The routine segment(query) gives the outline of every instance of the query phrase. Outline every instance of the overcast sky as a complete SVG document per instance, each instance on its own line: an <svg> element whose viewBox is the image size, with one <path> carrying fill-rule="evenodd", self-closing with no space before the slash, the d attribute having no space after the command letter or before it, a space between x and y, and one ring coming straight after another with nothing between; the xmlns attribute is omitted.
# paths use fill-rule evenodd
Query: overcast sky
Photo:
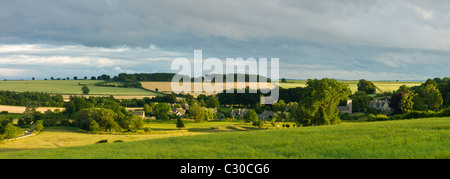
<svg viewBox="0 0 450 179"><path fill-rule="evenodd" d="M429 78L450 76L450 1L440 1L410 0L406 1L376 0L365 1L361 0L310 1L288 0L281 1L273 0L177 0L152 1L146 0L79 0L75 1L55 0L1 0L0 5L0 79L40 79L53 77L98 76L105 73L114 76L121 72L132 73L177 72L169 70L172 60L179 57L192 58L194 49L203 50L203 58L214 57L221 59L241 57L245 59L251 57L280 58L280 76L290 79L327 78L355 80L363 78L370 80L425 80Z"/></svg>

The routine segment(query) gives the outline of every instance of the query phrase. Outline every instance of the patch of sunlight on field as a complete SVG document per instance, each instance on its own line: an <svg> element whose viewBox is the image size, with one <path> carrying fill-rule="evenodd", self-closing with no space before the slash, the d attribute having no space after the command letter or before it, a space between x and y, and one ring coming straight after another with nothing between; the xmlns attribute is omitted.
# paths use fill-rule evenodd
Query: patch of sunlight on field
<svg viewBox="0 0 450 179"><path fill-rule="evenodd" d="M398 81L372 81L378 88L376 92L378 93L387 92L391 92L397 90L400 86L405 85L409 87L422 85L421 84L424 82L418 82ZM286 83L279 83L279 87L285 88L306 87L306 82L308 81L302 80L288 80L288 82ZM345 84L348 84L352 92L353 93L357 91L357 87L358 81L338 81Z"/></svg>
<svg viewBox="0 0 450 179"><path fill-rule="evenodd" d="M179 130L171 132L143 134L132 134L128 135L124 134L94 134L88 133L77 128L69 127L46 127L45 130L37 135L21 139L0 143L0 152L9 152L13 151L35 149L54 148L76 146L91 145L101 140L107 139L110 143L116 140L121 140L125 142L130 141L144 140L160 138L203 134L196 132L188 132L184 130Z"/></svg>
<svg viewBox="0 0 450 179"><path fill-rule="evenodd" d="M267 130L258 130L250 132L228 132L206 135L171 137L162 138L158 139L96 145L89 145L77 147L64 147L56 149L32 150L13 152L0 152L0 158L75 158L130 159L134 158L157 159L299 159L303 158L308 159L410 159L433 158L450 158L450 147L450 117L431 118L407 120L353 123L345 123L337 125Z"/></svg>
<svg viewBox="0 0 450 179"><path fill-rule="evenodd" d="M36 149L53 148L90 145L102 140L106 139L110 142L113 142L117 140L121 140L125 142L142 140L193 135L207 134L227 132L244 131L248 130L243 127L251 127L251 124L244 124L240 122L210 122L196 123L189 121L185 121L186 128L179 130L176 126L175 121L152 121L154 122L144 124L144 128L147 127L151 129L150 133L139 129L137 133L127 133L107 134L103 133L97 134L89 133L78 128L70 127L46 127L43 132L39 133L38 135L16 140L0 143L0 152L8 152L22 150Z"/></svg>
<svg viewBox="0 0 450 179"><path fill-rule="evenodd" d="M141 82L143 88L150 90L156 91L157 88L159 92L171 93L173 92L171 84L171 82ZM222 83L223 87L221 89L240 88L250 87L254 87L258 89L261 88L272 88L275 86L270 86L273 84L269 83L265 84L264 86L256 82L248 83L250 82L239 82L241 83L235 82L234 85L229 86L228 88L226 83ZM201 94L203 94L210 95L205 91L214 91L214 89L213 88L209 89L205 86L203 86L203 93L188 93L195 97ZM196 83L192 82L191 85L190 89L193 91ZM182 85L181 82L180 85Z"/></svg>

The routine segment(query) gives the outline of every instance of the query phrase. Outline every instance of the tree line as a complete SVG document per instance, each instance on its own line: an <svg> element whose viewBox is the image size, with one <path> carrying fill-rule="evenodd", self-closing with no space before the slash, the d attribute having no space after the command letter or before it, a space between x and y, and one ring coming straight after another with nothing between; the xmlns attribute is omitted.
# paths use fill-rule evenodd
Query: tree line
<svg viewBox="0 0 450 179"><path fill-rule="evenodd" d="M450 78L437 78L433 79L430 79L418 86L409 87L405 85L400 86L396 91L380 93L375 96L378 97L382 97L390 102L388 104L391 111L386 111L373 108L370 107L370 101L374 99L365 92L367 91L359 90L354 94L351 97L353 101L353 112L364 112L369 115L369 120L373 121L378 120L390 120L407 119L418 118L437 117L450 116L450 92Z"/></svg>
<svg viewBox="0 0 450 179"><path fill-rule="evenodd" d="M28 103L32 101L36 101L38 106L47 107L63 107L64 103L64 99L63 99L62 95L56 94L52 94L41 92L23 92L19 93L11 91L0 91L0 104L4 105L21 106L26 106L27 104Z"/></svg>

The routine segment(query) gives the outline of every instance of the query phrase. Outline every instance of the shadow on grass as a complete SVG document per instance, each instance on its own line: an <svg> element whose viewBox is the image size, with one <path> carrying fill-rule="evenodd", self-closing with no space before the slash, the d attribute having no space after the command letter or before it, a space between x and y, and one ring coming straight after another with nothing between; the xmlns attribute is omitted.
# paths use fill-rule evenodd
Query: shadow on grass
<svg viewBox="0 0 450 179"><path fill-rule="evenodd" d="M215 133L232 132L249 131L252 129L247 129L236 126L217 126L219 127L201 128L191 128L187 129L188 131L193 132L210 133Z"/></svg>

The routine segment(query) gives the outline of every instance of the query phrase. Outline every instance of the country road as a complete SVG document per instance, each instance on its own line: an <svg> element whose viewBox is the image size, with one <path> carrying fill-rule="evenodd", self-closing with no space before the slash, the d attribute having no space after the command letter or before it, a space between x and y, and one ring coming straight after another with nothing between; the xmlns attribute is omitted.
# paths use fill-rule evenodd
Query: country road
<svg viewBox="0 0 450 179"><path fill-rule="evenodd" d="M35 130L34 123L30 128L30 130L19 136L15 138L4 140L5 141L10 141L14 140L28 137L36 135L37 134L33 134L34 128ZM25 131L25 129L22 130Z"/></svg>

